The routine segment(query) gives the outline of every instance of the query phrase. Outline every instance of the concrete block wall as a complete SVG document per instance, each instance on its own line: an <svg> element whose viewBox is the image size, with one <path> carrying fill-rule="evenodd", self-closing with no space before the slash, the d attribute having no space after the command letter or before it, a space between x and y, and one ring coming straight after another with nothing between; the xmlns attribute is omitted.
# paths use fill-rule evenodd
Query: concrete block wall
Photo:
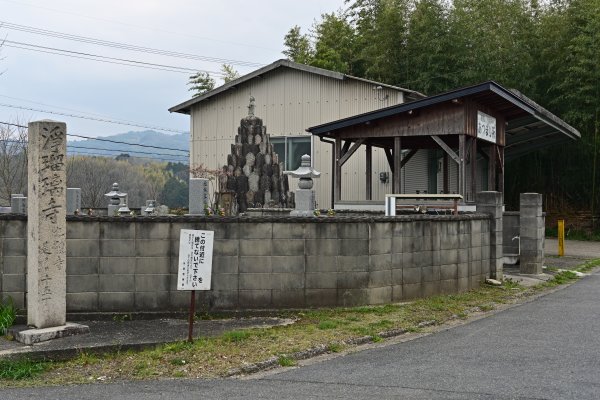
<svg viewBox="0 0 600 400"><path fill-rule="evenodd" d="M26 275L26 255L27 251L26 238L26 216L14 215L12 219L6 219L0 220L0 299L8 296L12 298L15 306L21 309L25 309Z"/></svg>
<svg viewBox="0 0 600 400"><path fill-rule="evenodd" d="M198 302L202 309L228 310L288 308L381 304L444 293L454 293L477 287L490 273L490 220L487 215L440 216L300 218L262 217L253 218L185 217L122 218L104 217L67 217L67 307L69 312L132 312L185 310L189 303L189 292L176 291L180 229L214 230L215 234L213 262L212 291L198 293ZM10 295L21 309L25 300L25 219L0 220L2 248L0 277L3 295Z"/></svg>

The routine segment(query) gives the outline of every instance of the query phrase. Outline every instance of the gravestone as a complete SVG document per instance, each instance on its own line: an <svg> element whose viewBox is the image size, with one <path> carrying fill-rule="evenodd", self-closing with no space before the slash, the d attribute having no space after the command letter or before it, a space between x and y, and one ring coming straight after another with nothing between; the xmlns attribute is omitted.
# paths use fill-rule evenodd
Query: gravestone
<svg viewBox="0 0 600 400"><path fill-rule="evenodd" d="M76 211L81 211L81 188L67 188L66 196L67 206L67 215L74 215Z"/></svg>
<svg viewBox="0 0 600 400"><path fill-rule="evenodd" d="M189 215L205 215L205 207L209 205L209 180L204 178L190 178L189 183Z"/></svg>
<svg viewBox="0 0 600 400"><path fill-rule="evenodd" d="M19 341L29 344L79 333L88 332L90 328L80 325L66 323L66 134L66 124L59 122L46 120L30 123L28 130L28 206L27 239L27 324L36 328L19 332L15 337Z"/></svg>

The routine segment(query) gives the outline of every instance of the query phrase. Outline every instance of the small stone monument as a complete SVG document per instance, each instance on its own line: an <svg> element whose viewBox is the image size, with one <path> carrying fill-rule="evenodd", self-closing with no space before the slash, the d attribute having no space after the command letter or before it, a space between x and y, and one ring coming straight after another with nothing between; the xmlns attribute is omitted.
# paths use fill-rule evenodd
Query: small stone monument
<svg viewBox="0 0 600 400"><path fill-rule="evenodd" d="M189 215L205 215L205 207L209 205L209 179L203 178L190 178L189 183Z"/></svg>
<svg viewBox="0 0 600 400"><path fill-rule="evenodd" d="M22 194L11 194L11 213L20 214L27 214L27 197L26 197Z"/></svg>
<svg viewBox="0 0 600 400"><path fill-rule="evenodd" d="M76 211L81 210L81 188L67 188L67 215L74 215Z"/></svg>
<svg viewBox="0 0 600 400"><path fill-rule="evenodd" d="M27 324L36 328L17 332L14 339L26 344L30 344L79 333L89 332L89 327L66 323L66 134L66 123L45 120L30 123L28 130L28 208L27 235Z"/></svg>
<svg viewBox="0 0 600 400"><path fill-rule="evenodd" d="M299 179L298 184L299 189L296 190L295 199L295 209L289 214L292 216L313 216L316 203L315 200L315 192L312 190L313 184L312 178L318 178L321 173L311 168L311 160L309 155L306 154L301 157L301 166L294 171L285 171L285 175L291 175Z"/></svg>
<svg viewBox="0 0 600 400"><path fill-rule="evenodd" d="M157 214L156 205L156 200L147 200L146 203L146 207L141 209L141 214L144 216L152 216Z"/></svg>
<svg viewBox="0 0 600 400"><path fill-rule="evenodd" d="M104 195L106 197L109 199L108 210L108 216L122 215L131 213L127 203L127 193L121 192L119 190L119 186L116 181L112 186L112 190Z"/></svg>

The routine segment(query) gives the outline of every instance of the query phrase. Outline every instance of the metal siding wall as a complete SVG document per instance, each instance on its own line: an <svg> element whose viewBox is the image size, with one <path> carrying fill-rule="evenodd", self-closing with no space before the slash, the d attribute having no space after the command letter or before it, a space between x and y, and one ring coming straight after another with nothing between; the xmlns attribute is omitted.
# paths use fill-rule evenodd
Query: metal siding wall
<svg viewBox="0 0 600 400"><path fill-rule="evenodd" d="M403 193L411 194L416 193L417 189L421 193L428 190L428 150L419 150L406 164L403 169L404 170L403 181Z"/></svg>
<svg viewBox="0 0 600 400"><path fill-rule="evenodd" d="M191 124L193 135L191 139L192 165L204 164L207 168L216 169L225 164L241 120L246 116L250 95L254 97L256 102L255 115L262 119L269 135L274 136L304 135L306 128L401 102L403 95L392 89L373 90L373 84L350 80L343 81L286 68L271 72L263 78L254 79L192 107ZM331 174L332 146L313 137L313 166L323 174L315 181L318 207L329 208L331 203ZM342 199L364 200L365 196L365 152L364 146L343 166ZM373 149L373 199L382 200L391 189L391 180L386 184L379 182L379 172L386 171L391 174L384 152L379 149ZM295 190L297 184L294 179L290 179L290 189ZM377 98L382 98L387 94L388 98L382 101Z"/></svg>

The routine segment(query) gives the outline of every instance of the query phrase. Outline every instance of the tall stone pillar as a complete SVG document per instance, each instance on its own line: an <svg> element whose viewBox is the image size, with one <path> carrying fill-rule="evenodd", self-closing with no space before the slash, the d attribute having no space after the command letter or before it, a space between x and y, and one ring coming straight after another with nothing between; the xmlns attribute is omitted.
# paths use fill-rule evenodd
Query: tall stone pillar
<svg viewBox="0 0 600 400"><path fill-rule="evenodd" d="M65 325L66 321L66 148L66 123L45 120L30 123L28 133L28 171L27 280L28 294L27 299L28 325L34 326L38 329Z"/></svg>
<svg viewBox="0 0 600 400"><path fill-rule="evenodd" d="M520 196L520 272L526 274L541 274L543 265L544 255L545 227L545 220L542 209L542 195L535 193L522 193Z"/></svg>
<svg viewBox="0 0 600 400"><path fill-rule="evenodd" d="M477 194L476 208L477 212L485 213L490 215L490 277L499 280L503 280L503 227L502 223L503 211L503 197L502 193L493 191L484 191Z"/></svg>

